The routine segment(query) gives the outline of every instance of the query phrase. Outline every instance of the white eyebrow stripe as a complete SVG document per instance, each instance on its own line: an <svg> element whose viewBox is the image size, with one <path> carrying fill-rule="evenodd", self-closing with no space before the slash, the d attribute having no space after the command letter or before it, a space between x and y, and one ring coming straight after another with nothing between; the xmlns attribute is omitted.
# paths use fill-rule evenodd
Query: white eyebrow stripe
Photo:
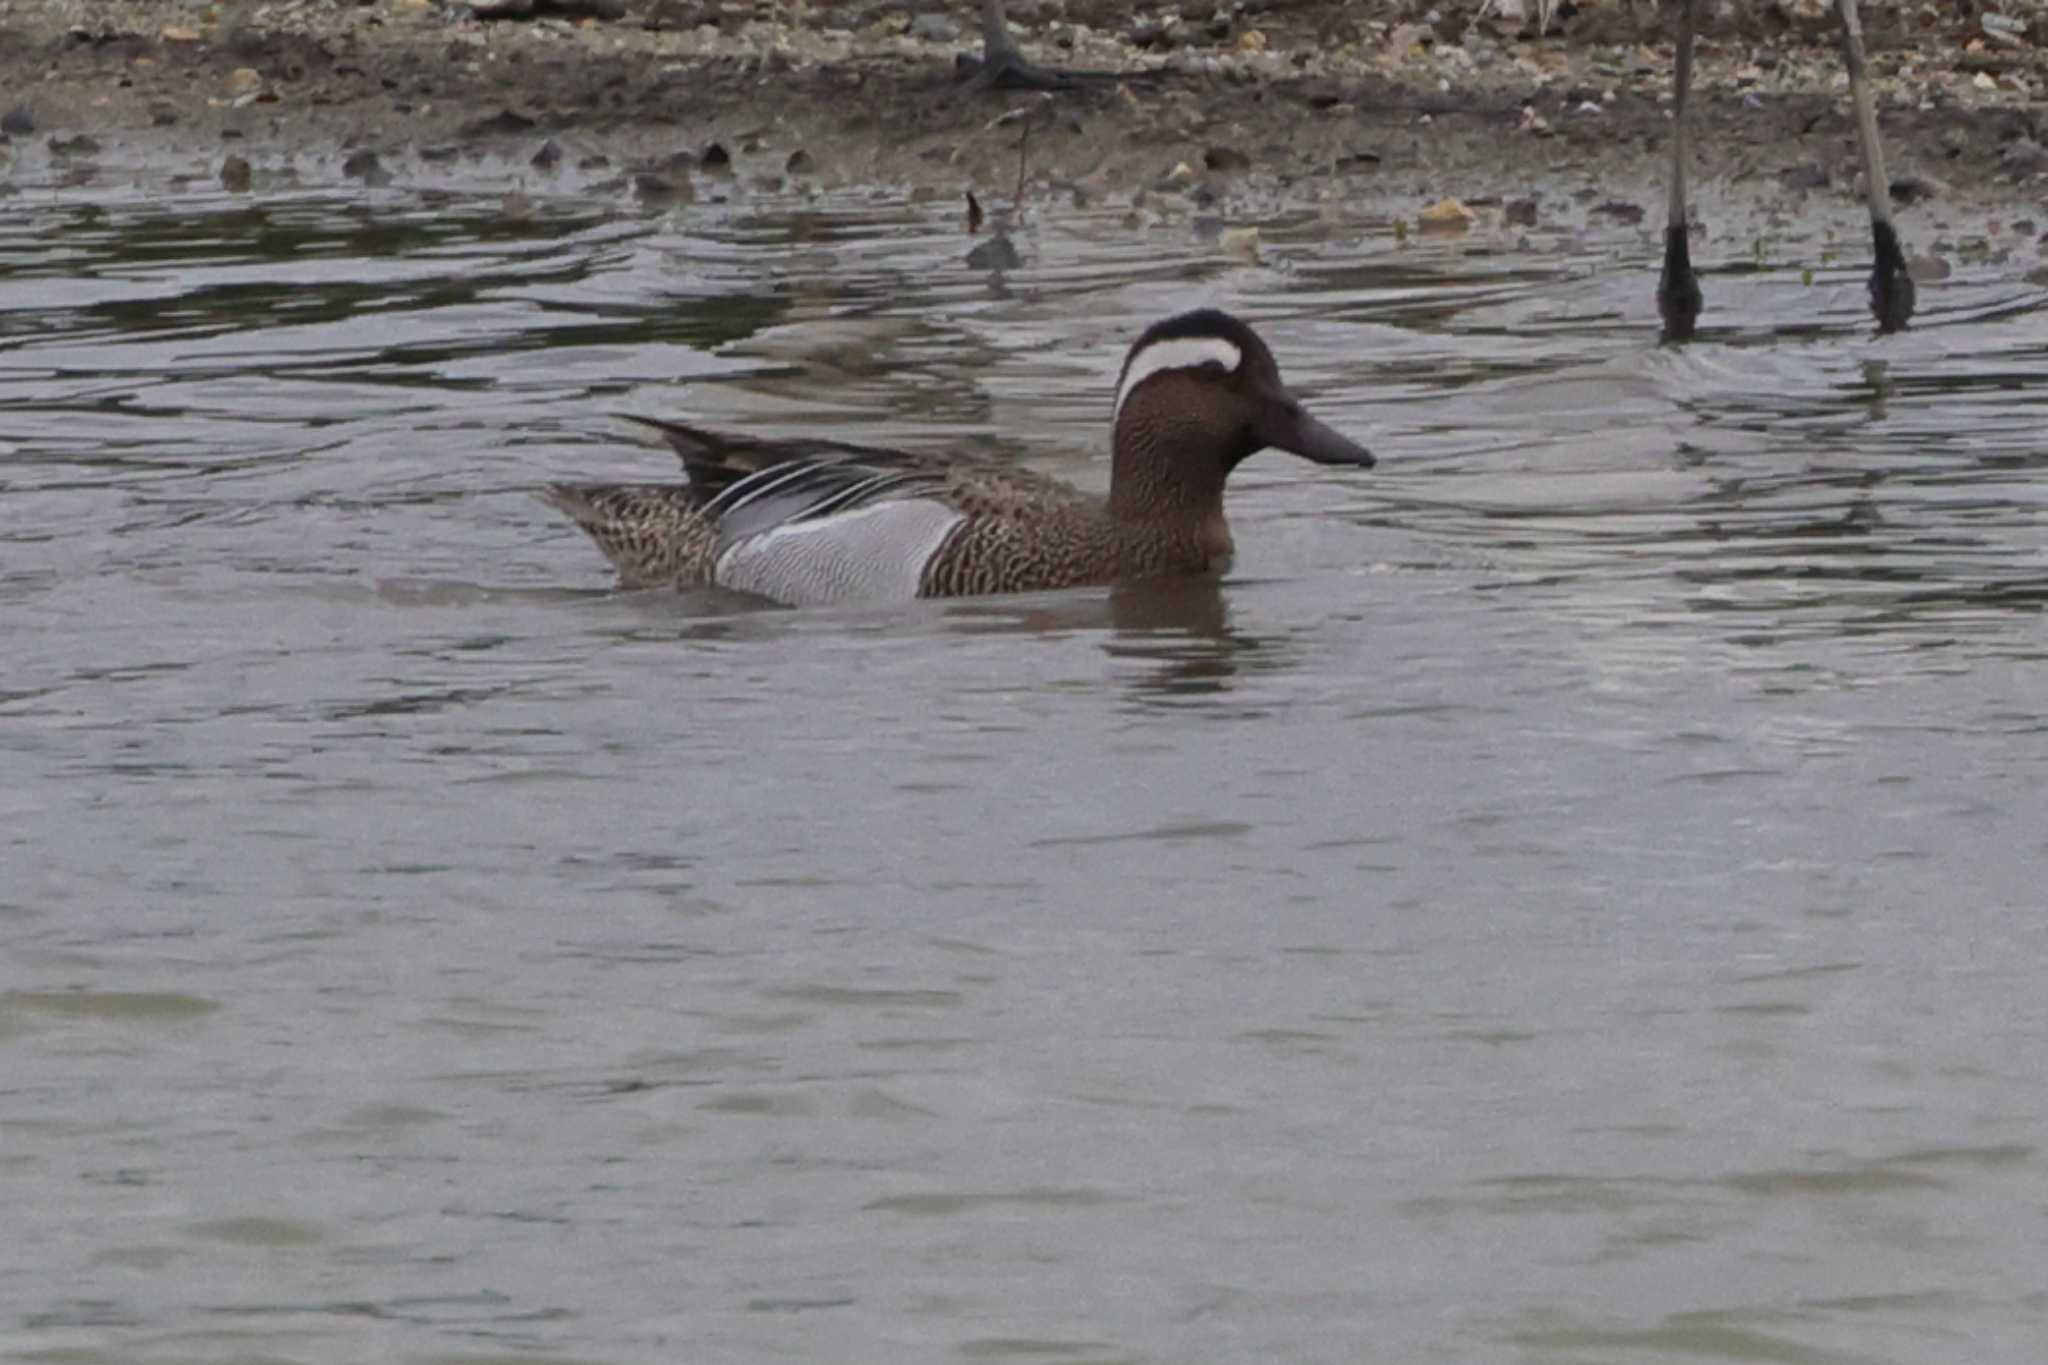
<svg viewBox="0 0 2048 1365"><path fill-rule="evenodd" d="M1119 414L1127 397L1142 381L1164 370L1196 367L1208 363L1220 364L1226 372L1235 372L1244 358L1238 345L1219 337L1199 336L1162 339L1147 345L1130 359L1116 398L1113 417Z"/></svg>

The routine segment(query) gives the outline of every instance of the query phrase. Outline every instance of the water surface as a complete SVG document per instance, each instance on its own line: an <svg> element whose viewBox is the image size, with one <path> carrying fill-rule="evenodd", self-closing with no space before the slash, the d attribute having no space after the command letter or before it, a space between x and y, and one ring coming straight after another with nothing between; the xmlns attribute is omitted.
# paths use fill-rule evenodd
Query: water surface
<svg viewBox="0 0 2048 1365"><path fill-rule="evenodd" d="M1538 229L1405 243L1341 216L1273 213L1253 264L1190 219L1043 205L1020 230L1018 270L971 270L955 209L886 191L713 197L665 212L586 187L507 202L497 181L259 191L35 180L0 204L0 1142L0 1357L29 1361L971 1361L2034 1362L2048 1333L2042 895L2048 317L1996 224L1908 221L1957 262L1908 336L1869 336L1850 206L1720 220L1701 344L1654 346L1652 234L1567 211ZM717 596L613 592L596 551L530 494L548 478L669 478L669 458L624 439L618 411L929 448L972 443L1099 489L1114 367L1146 321L1203 302L1251 317L1318 412L1382 455L1370 474L1259 456L1232 483L1239 561L1224 583L851 611L776 611Z"/></svg>

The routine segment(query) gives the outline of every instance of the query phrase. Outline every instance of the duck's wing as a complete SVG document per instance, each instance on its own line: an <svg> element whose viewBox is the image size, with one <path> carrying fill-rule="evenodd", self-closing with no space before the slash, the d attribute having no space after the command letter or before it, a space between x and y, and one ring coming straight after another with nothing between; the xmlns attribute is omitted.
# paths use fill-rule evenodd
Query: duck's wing
<svg viewBox="0 0 2048 1365"><path fill-rule="evenodd" d="M1049 475L1019 466L985 462L962 462L946 469L946 499L972 518L1026 524L1052 517L1066 518L1077 511L1098 506L1101 500Z"/></svg>
<svg viewBox="0 0 2048 1365"><path fill-rule="evenodd" d="M895 452L867 452L862 455L788 460L730 482L704 508L704 515L717 525L719 552L741 542L798 523L822 523L888 502L918 499L943 500L949 478L946 469L909 457L890 458Z"/></svg>

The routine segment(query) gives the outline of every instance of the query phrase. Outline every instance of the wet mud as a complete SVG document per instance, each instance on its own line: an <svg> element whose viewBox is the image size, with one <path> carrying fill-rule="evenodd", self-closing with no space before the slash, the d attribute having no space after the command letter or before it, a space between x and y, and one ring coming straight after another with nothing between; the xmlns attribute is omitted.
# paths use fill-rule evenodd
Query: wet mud
<svg viewBox="0 0 2048 1365"><path fill-rule="evenodd" d="M1159 23L1160 7L1105 0L1030 7L1044 18L1016 26L1028 49L1048 63L1121 70L1052 96L979 91L961 80L977 44L969 6L741 6L654 0L610 19L535 9L525 19L486 21L468 7L393 0L366 5L186 5L15 0L0 6L0 88L14 91L0 178L20 178L45 157L118 150L140 165L218 173L230 189L282 162L360 179L371 166L484 158L525 162L538 181L568 167L650 194L691 195L707 178L770 189L872 184L1006 199L1053 195L1111 205L1160 191L1207 203L1285 202L1397 217L1441 198L1628 214L1658 212L1670 113L1660 15L1625 7L1577 12L1546 36L1459 19L1424 25L1398 4L1259 4L1209 24ZM1708 31L1695 110L1698 181L1704 192L1761 202L1839 200L1847 229L1857 223L1853 128L1827 22ZM1892 175L1901 200L2025 201L2048 163L2037 137L2032 51L1970 54L1963 33L1899 33L1873 22L1871 38Z"/></svg>

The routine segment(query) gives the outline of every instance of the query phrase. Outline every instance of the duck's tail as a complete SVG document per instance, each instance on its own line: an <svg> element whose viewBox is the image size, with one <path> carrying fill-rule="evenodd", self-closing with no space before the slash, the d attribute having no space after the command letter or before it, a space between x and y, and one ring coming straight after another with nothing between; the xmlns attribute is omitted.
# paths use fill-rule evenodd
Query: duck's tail
<svg viewBox="0 0 2048 1365"><path fill-rule="evenodd" d="M583 528L618 571L621 587L643 587L674 584L688 585L709 581L715 540L713 529L701 513L701 501L696 488L680 485L601 485L553 484L538 495Z"/></svg>
<svg viewBox="0 0 2048 1365"><path fill-rule="evenodd" d="M856 463L883 468L916 467L930 462L927 458L881 448L810 437L763 438L720 432L683 422L621 413L622 419L656 433L679 458L691 482L705 503L715 499L736 483L766 470L801 463L822 465Z"/></svg>

